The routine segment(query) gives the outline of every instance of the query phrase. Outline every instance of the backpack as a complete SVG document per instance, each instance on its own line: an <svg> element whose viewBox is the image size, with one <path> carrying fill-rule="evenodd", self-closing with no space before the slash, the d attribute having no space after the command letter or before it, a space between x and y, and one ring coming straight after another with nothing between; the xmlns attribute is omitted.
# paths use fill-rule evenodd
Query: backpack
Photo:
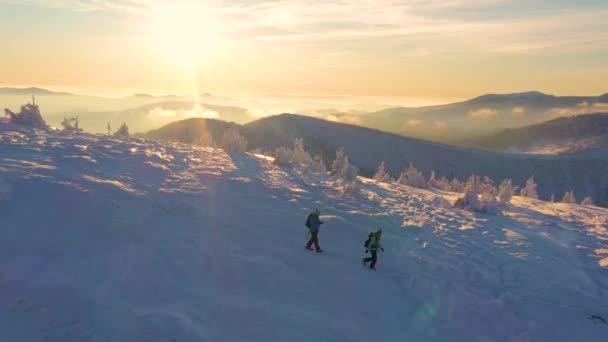
<svg viewBox="0 0 608 342"><path fill-rule="evenodd" d="M364 246L366 248L368 248L370 244L373 237L373 233L371 233L368 235L368 239L365 241Z"/></svg>
<svg viewBox="0 0 608 342"><path fill-rule="evenodd" d="M306 221L305 225L307 228L311 228L310 219L311 219L311 215L309 215Z"/></svg>

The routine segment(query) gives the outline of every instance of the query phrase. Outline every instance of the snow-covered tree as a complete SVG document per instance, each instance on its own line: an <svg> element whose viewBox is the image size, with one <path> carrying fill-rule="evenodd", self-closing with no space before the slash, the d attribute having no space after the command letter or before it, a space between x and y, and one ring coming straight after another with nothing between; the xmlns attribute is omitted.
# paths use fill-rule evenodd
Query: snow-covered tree
<svg viewBox="0 0 608 342"><path fill-rule="evenodd" d="M494 185L494 181L490 178L486 176L484 176L483 180L480 180L479 185L479 192L480 194L489 193L496 194L498 191L496 187Z"/></svg>
<svg viewBox="0 0 608 342"><path fill-rule="evenodd" d="M337 175L343 171L346 157L343 148L340 148L340 149L336 151L336 157L332 164L332 166L331 175L335 177Z"/></svg>
<svg viewBox="0 0 608 342"><path fill-rule="evenodd" d="M357 180L358 168L351 164L348 157L344 153L343 149L341 149L336 152L336 158L332 164L332 175L335 179L347 184Z"/></svg>
<svg viewBox="0 0 608 342"><path fill-rule="evenodd" d="M553 193L550 198L550 202L553 203L555 203L555 197Z"/></svg>
<svg viewBox="0 0 608 342"><path fill-rule="evenodd" d="M451 192L462 193L464 192L464 184L454 177L450 183L450 190Z"/></svg>
<svg viewBox="0 0 608 342"><path fill-rule="evenodd" d="M502 183L500 184L498 192L498 202L505 205L510 203L515 191L515 188L513 187L511 179L504 179Z"/></svg>
<svg viewBox="0 0 608 342"><path fill-rule="evenodd" d="M525 186L520 192L520 196L534 199L538 199L538 194L536 189L537 185L535 182L533 177L530 177L527 181Z"/></svg>
<svg viewBox="0 0 608 342"><path fill-rule="evenodd" d="M481 195L480 204L481 210L479 211L491 214L496 214L500 213L499 204L499 203L496 198L496 196L494 192L490 190L487 190L486 192Z"/></svg>
<svg viewBox="0 0 608 342"><path fill-rule="evenodd" d="M125 122L120 127L114 134L115 138L116 137L128 138L130 136L129 131L129 129Z"/></svg>
<svg viewBox="0 0 608 342"><path fill-rule="evenodd" d="M391 183L392 179L390 175L385 169L385 162L383 161L379 167L377 172L374 176L374 179L376 183Z"/></svg>
<svg viewBox="0 0 608 342"><path fill-rule="evenodd" d="M304 148L303 139L297 138L294 142L294 150L284 147L280 147L276 149L274 163L278 165L290 167L298 167L303 173L307 173L311 172L316 173L325 173L326 171L325 165L319 157L313 158Z"/></svg>
<svg viewBox="0 0 608 342"><path fill-rule="evenodd" d="M477 190L477 187L472 183L467 183L464 190L464 196L459 198L454 205L457 208L470 210L477 211L481 211L482 209Z"/></svg>
<svg viewBox="0 0 608 342"><path fill-rule="evenodd" d="M409 167L401 173L397 183L417 188L425 188L426 184L423 174L418 170L414 167L412 163L410 163Z"/></svg>
<svg viewBox="0 0 608 342"><path fill-rule="evenodd" d="M593 206L595 205L592 198L590 197L585 197L583 201L582 200L581 205L588 206Z"/></svg>
<svg viewBox="0 0 608 342"><path fill-rule="evenodd" d="M561 202L564 203L576 204L577 202L574 193L574 191L568 191L570 192L566 192L563 197Z"/></svg>
<svg viewBox="0 0 608 342"><path fill-rule="evenodd" d="M48 126L44 120L38 107L35 103L35 99L33 98L32 102L21 106L21 109L19 113L14 113L9 109L5 109L5 116L9 116L9 123L19 125L32 127L45 130L48 130Z"/></svg>
<svg viewBox="0 0 608 342"><path fill-rule="evenodd" d="M355 195L359 193L360 193L360 187L357 181L356 180L349 183L342 188L342 193L344 194Z"/></svg>
<svg viewBox="0 0 608 342"><path fill-rule="evenodd" d="M451 185L449 180L444 176L439 180L436 181L434 187L439 190L446 191L451 191Z"/></svg>
<svg viewBox="0 0 608 342"><path fill-rule="evenodd" d="M64 117L64 119L61 124L63 127L63 132L66 133L78 133L83 131L83 129L79 127L79 121L78 116L75 116L75 117L68 118L70 119Z"/></svg>
<svg viewBox="0 0 608 342"><path fill-rule="evenodd" d="M436 178L436 174L435 170L431 170L430 177L429 175L429 179L427 182L427 188L431 189L432 188L439 189L438 186L439 181Z"/></svg>
<svg viewBox="0 0 608 342"><path fill-rule="evenodd" d="M248 143L246 139L241 135L237 129L226 129L223 133L221 141L221 148L228 153L245 153L247 150L247 145Z"/></svg>

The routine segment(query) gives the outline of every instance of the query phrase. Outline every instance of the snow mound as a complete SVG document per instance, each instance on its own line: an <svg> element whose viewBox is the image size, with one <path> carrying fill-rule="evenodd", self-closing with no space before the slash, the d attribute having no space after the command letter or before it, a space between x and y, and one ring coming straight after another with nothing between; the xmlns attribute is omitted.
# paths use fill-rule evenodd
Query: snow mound
<svg viewBox="0 0 608 342"><path fill-rule="evenodd" d="M270 159L247 154L227 155L223 150L168 143L90 135L69 136L6 124L0 127L0 190L0 212L0 341L472 341L600 341L605 339L608 327L590 319L592 314L607 318L608 258L608 209L542 201L515 196L499 216L451 208L445 203L455 203L458 194L420 189L359 178L357 196L343 194L341 184L324 175L309 175L305 181L297 171L275 165ZM326 253L316 254L303 249L307 238L304 222L311 208L319 208L326 223L321 227L320 244ZM385 252L380 254L376 273L361 266L367 233L382 227Z"/></svg>

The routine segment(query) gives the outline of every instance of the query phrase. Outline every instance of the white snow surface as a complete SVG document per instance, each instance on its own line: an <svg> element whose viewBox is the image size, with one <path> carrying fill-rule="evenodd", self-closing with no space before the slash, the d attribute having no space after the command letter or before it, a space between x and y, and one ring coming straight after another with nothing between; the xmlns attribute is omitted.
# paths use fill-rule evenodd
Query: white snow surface
<svg viewBox="0 0 608 342"><path fill-rule="evenodd" d="M608 316L608 209L514 197L512 206L502 208L503 215L490 215L449 208L436 203L454 202L458 194L424 190L361 179L360 194L345 195L328 176L301 176L295 171L274 165L269 159L251 155L228 155L222 150L170 143L89 135L67 136L4 124L0 126L0 341L506 341L606 341L608 326L590 315ZM376 273L361 265L367 232L382 227L385 252L380 254ZM305 250L307 212L318 206L326 223L321 227L320 242L326 253L319 254Z"/></svg>

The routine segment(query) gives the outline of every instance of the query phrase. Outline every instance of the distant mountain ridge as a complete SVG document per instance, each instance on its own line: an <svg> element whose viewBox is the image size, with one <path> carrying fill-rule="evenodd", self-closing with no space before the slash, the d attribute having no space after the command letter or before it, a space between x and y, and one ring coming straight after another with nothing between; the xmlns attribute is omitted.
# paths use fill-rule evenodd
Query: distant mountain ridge
<svg viewBox="0 0 608 342"><path fill-rule="evenodd" d="M503 130L494 134L468 141L467 145L472 147L498 151L513 151L531 153L542 149L547 153L551 151L551 146L556 153L576 153L582 151L608 147L608 113L595 113L591 114L557 118L543 123L517 128Z"/></svg>
<svg viewBox="0 0 608 342"><path fill-rule="evenodd" d="M494 133L502 129L521 127L546 121L561 116L568 116L578 114L586 114L608 110L608 94L597 96L558 96L545 94L537 91L508 94L488 94L464 101L450 104L420 107L396 107L360 116L360 125L404 135L442 142L453 143L469 139L473 136L480 137Z"/></svg>

